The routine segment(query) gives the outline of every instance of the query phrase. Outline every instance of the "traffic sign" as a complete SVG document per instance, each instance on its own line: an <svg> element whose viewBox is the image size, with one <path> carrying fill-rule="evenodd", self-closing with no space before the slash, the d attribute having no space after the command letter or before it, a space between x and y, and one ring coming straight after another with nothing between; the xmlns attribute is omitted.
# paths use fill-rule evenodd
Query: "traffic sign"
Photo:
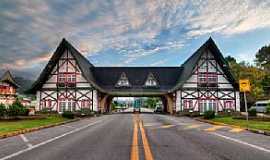
<svg viewBox="0 0 270 160"><path fill-rule="evenodd" d="M247 129L248 127L248 120L249 122L248 114L247 101L246 96L246 92L250 92L251 89L250 82L248 79L241 79L240 78L239 83L240 92L244 92L244 96L245 108L246 115L247 125Z"/></svg>
<svg viewBox="0 0 270 160"><path fill-rule="evenodd" d="M239 83L240 92L250 92L251 89L250 82L248 79L241 79L240 78Z"/></svg>

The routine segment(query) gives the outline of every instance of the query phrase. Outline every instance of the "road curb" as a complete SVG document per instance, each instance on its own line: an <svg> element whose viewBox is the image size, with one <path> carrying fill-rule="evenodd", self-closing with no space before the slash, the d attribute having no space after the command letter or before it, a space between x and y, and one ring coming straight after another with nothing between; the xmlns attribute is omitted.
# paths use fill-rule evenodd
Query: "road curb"
<svg viewBox="0 0 270 160"><path fill-rule="evenodd" d="M202 122L211 124L215 125L219 125L228 126L234 128L240 128L254 133L261 134L268 136L270 136L270 132L268 131L253 129L248 128L244 127L237 126L235 125L231 125L219 122L214 122L210 120L207 120L199 118L193 118L196 120Z"/></svg>
<svg viewBox="0 0 270 160"><path fill-rule="evenodd" d="M10 137L15 136L26 133L36 131L47 128L49 128L65 124L78 121L81 119L79 118L75 118L77 119L74 119L58 123L47 125L33 128L25 129L21 130L8 133L0 135L0 139L2 139Z"/></svg>

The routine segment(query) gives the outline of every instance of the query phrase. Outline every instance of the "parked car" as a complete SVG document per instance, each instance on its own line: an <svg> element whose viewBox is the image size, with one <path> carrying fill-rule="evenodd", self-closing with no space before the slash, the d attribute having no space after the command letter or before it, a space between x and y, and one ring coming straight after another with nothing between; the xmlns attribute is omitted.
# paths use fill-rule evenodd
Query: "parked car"
<svg viewBox="0 0 270 160"><path fill-rule="evenodd" d="M262 101L258 101L249 109L251 109L255 108L257 112L264 113L266 112L266 107L270 104L270 100L260 100Z"/></svg>

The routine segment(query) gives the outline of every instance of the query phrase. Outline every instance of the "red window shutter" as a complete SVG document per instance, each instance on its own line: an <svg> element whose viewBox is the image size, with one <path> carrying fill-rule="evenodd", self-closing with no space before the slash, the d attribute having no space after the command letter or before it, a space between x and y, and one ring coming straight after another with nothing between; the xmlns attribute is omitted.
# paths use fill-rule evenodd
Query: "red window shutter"
<svg viewBox="0 0 270 160"><path fill-rule="evenodd" d="M48 100L48 107L51 107L51 100Z"/></svg>
<svg viewBox="0 0 270 160"><path fill-rule="evenodd" d="M84 108L85 108L85 101L83 99L81 102L81 107Z"/></svg>
<svg viewBox="0 0 270 160"><path fill-rule="evenodd" d="M189 108L193 108L193 101L191 100L189 100Z"/></svg>
<svg viewBox="0 0 270 160"><path fill-rule="evenodd" d="M225 109L232 109L234 104L235 103L231 100L229 100L225 101L225 102L224 106L225 104Z"/></svg>
<svg viewBox="0 0 270 160"><path fill-rule="evenodd" d="M187 109L187 100L184 100L184 109Z"/></svg>

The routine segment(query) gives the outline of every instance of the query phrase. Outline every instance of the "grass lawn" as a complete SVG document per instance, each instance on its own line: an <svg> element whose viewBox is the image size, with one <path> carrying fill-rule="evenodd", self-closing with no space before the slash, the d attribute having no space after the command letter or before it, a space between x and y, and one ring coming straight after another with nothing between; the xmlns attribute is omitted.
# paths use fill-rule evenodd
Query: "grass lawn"
<svg viewBox="0 0 270 160"><path fill-rule="evenodd" d="M63 116L55 115L51 115L44 119L28 120L9 121L0 121L0 135L6 133L20 130L32 128L38 127L46 125L53 124L65 121L68 119L61 117Z"/></svg>
<svg viewBox="0 0 270 160"><path fill-rule="evenodd" d="M217 117L211 121L224 123L226 124L238 126L243 127L247 127L247 123L246 120L233 119L232 117ZM252 120L249 120L248 127L252 129L256 129L270 131L270 124L269 120L268 122Z"/></svg>

